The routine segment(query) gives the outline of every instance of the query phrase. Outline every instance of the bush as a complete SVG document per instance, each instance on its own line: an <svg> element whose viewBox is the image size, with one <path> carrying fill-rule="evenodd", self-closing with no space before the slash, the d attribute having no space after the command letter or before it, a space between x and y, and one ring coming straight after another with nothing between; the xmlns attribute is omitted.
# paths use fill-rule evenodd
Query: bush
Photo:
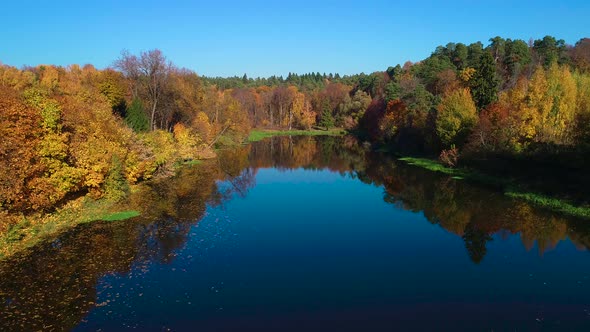
<svg viewBox="0 0 590 332"><path fill-rule="evenodd" d="M127 196L129 189L128 183L125 178L123 170L123 165L120 160L118 156L114 155L112 158L112 164L110 169L105 180L104 185L105 197L115 201L119 201Z"/></svg>
<svg viewBox="0 0 590 332"><path fill-rule="evenodd" d="M442 151L439 156L439 161L444 165L448 167L452 168L456 167L458 163L459 153L458 149L453 145L450 149Z"/></svg>

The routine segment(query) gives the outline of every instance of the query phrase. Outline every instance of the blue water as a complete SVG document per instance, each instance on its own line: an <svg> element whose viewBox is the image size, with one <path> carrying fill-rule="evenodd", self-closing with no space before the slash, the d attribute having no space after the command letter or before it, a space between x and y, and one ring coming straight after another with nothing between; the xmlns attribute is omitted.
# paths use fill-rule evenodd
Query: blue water
<svg viewBox="0 0 590 332"><path fill-rule="evenodd" d="M143 217L119 222L97 222L72 229L0 264L0 331L56 330L99 331L139 330L144 331L574 331L590 331L590 223L557 215L506 197L501 193L401 163L340 139L284 138L264 141L235 150L219 151L219 159L182 170L177 176L152 183L130 199L133 208L140 210Z"/></svg>
<svg viewBox="0 0 590 332"><path fill-rule="evenodd" d="M462 238L426 220L423 214L407 211L383 201L383 188L363 183L349 176L325 170L318 171L298 169L283 171L271 168L257 170L255 185L244 198L235 197L221 206L207 209L206 216L192 227L185 246L176 252L173 262L164 264L151 262L134 267L130 273L109 275L99 279L97 303L107 304L93 309L77 330L115 330L127 327L155 330L167 329L176 330L375 330L422 329L429 330L590 329L590 256L576 249L568 239L541 256L535 248L526 250L517 234L506 236L495 235L488 245L488 254L480 264L475 264L468 258Z"/></svg>

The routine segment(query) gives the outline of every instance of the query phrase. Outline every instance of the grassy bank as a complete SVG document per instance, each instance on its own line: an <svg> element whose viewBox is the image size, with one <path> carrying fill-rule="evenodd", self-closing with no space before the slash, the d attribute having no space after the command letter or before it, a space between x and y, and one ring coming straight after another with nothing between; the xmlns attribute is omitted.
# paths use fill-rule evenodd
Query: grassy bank
<svg viewBox="0 0 590 332"><path fill-rule="evenodd" d="M522 200L537 206L562 214L590 220L590 206L577 206L566 200L554 197L551 197L537 193L527 191L522 189L510 179L497 177L481 173L471 169L457 168L449 168L434 160L423 158L404 157L397 159L407 163L407 164L423 168L431 171L443 173L451 176L455 179L462 180L466 180L489 186L492 186L502 190L505 195L512 198Z"/></svg>
<svg viewBox="0 0 590 332"><path fill-rule="evenodd" d="M510 197L526 201L532 204L563 214L590 220L590 206L576 206L565 200L555 198L531 192L522 192L509 190L504 193Z"/></svg>
<svg viewBox="0 0 590 332"><path fill-rule="evenodd" d="M45 240L50 239L67 230L82 224L97 221L117 221L124 220L139 216L139 212L132 210L126 210L114 202L106 200L94 200L84 197L69 202L64 206L49 214L44 214L40 213L32 215L18 217L15 223L10 226L7 231L0 235L0 260L9 256L23 249L30 247Z"/></svg>
<svg viewBox="0 0 590 332"><path fill-rule="evenodd" d="M256 142L268 137L279 136L340 136L345 134L347 132L345 130L338 128L326 130L314 130L316 129L308 130L252 130L247 140L249 142Z"/></svg>

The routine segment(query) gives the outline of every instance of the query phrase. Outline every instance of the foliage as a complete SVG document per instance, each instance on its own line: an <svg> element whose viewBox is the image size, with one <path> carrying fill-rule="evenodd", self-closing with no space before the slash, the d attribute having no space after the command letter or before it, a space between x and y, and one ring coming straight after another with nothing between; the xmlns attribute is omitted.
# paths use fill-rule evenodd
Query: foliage
<svg viewBox="0 0 590 332"><path fill-rule="evenodd" d="M127 196L129 191L129 187L128 183L125 178L124 174L123 165L120 159L117 155L113 155L112 159L111 168L107 174L104 185L105 191L105 197L114 201L118 201L121 200Z"/></svg>
<svg viewBox="0 0 590 332"><path fill-rule="evenodd" d="M0 208L11 210L25 210L31 207L29 201L30 194L33 189L31 182L37 177L44 173L46 168L41 162L40 157L37 153L36 148L40 141L39 137L43 131L39 125L41 118L38 112L20 101L16 92L8 88L0 86L0 125L0 134L2 138L0 142L0 157L3 161L0 165Z"/></svg>
<svg viewBox="0 0 590 332"><path fill-rule="evenodd" d="M458 150L455 146L451 146L451 148L447 150L443 150L440 154L439 156L439 160L444 166L452 168L456 167L458 163L459 158L459 154Z"/></svg>
<svg viewBox="0 0 590 332"><path fill-rule="evenodd" d="M322 112L319 124L319 126L324 128L328 130L333 127L334 127L334 118L330 109L326 108L324 108L323 112Z"/></svg>
<svg viewBox="0 0 590 332"><path fill-rule="evenodd" d="M129 106L126 110L125 123L136 132L140 133L149 130L149 119L145 112L140 99L138 98L134 98Z"/></svg>
<svg viewBox="0 0 590 332"><path fill-rule="evenodd" d="M173 134L177 144L178 144L177 150L179 155L179 158L185 160L194 159L197 157L197 153L200 143L201 143L198 137L191 130L181 123L179 123L174 126L173 130Z"/></svg>
<svg viewBox="0 0 590 332"><path fill-rule="evenodd" d="M443 97L437 109L438 111L436 121L436 130L443 144L449 146L454 144L460 146L464 143L471 130L476 124L478 120L476 107L472 99L468 89L458 89Z"/></svg>
<svg viewBox="0 0 590 332"><path fill-rule="evenodd" d="M475 70L475 73L471 81L473 98L478 109L483 109L493 102L497 100L498 79L496 77L496 67L491 52L484 52Z"/></svg>

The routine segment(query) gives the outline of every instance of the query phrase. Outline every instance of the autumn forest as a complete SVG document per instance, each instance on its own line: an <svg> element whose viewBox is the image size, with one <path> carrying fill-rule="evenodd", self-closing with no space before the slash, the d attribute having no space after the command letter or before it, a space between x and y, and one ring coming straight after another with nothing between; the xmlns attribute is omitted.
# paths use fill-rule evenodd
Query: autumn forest
<svg viewBox="0 0 590 332"><path fill-rule="evenodd" d="M131 184L172 173L179 164L215 157L216 149L245 143L252 129L296 130L327 130L341 128L372 145L405 155L409 154L429 156L449 167L474 164L483 160L558 160L566 167L586 169L590 138L590 39L585 38L572 45L548 35L541 39L529 41L493 38L486 43L450 43L436 48L429 57L419 62L393 66L381 72L348 76L330 73L290 74L286 77L250 78L246 75L226 78L200 76L190 69L178 68L158 49L132 54L124 50L109 68L98 69L91 65L59 67L51 65L17 68L4 65L0 67L0 135L4 138L0 143L0 207L7 220L14 220L30 214L50 212L64 202L83 196L119 200L127 196ZM2 224L3 232L10 228L11 222Z"/></svg>

